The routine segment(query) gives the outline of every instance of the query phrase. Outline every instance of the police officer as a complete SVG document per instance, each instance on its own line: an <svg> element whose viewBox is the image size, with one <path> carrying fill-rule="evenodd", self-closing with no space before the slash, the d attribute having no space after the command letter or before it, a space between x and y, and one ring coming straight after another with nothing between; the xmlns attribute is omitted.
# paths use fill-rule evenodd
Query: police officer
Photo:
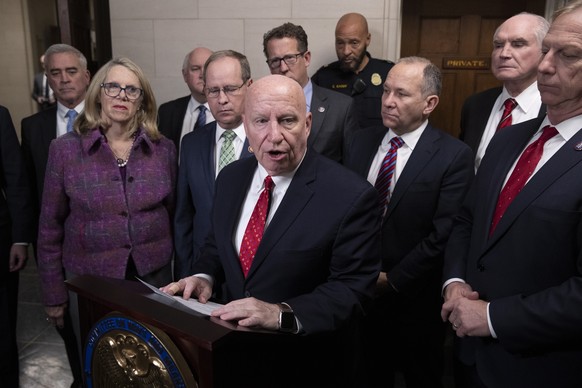
<svg viewBox="0 0 582 388"><path fill-rule="evenodd" d="M335 33L335 45L338 61L322 67L313 75L312 82L320 86L338 91L353 97L355 102L360 128L378 125L382 125L381 110L381 98L383 90L383 84L387 74L394 64L390 61L372 58L367 51L371 38L368 28L367 21L363 15L356 13L349 13L342 16L337 23Z"/></svg>

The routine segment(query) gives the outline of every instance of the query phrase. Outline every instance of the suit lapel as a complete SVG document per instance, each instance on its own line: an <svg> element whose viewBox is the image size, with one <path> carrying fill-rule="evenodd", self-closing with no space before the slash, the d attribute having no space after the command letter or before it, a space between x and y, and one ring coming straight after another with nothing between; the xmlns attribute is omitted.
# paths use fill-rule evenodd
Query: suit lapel
<svg viewBox="0 0 582 388"><path fill-rule="evenodd" d="M313 195L313 190L308 186L315 180L317 167L317 160L313 152L308 151L301 165L297 171L276 213L265 231L262 239L250 269L247 279L251 278L256 270L266 258L275 245L279 241L301 213Z"/></svg>
<svg viewBox="0 0 582 388"><path fill-rule="evenodd" d="M504 214L495 230L490 241L490 245L495 243L507 230L520 214L537 198L549 187L565 173L579 163L582 162L582 152L576 150L575 146L582 142L582 130L580 130L550 158L530 180L511 203Z"/></svg>
<svg viewBox="0 0 582 388"><path fill-rule="evenodd" d="M313 84L312 100L310 106L310 111L312 114L312 125L309 138L308 136L308 145L312 146L319 133L324 121L327 110L327 98L319 93L317 85Z"/></svg>
<svg viewBox="0 0 582 388"><path fill-rule="evenodd" d="M207 135L204 140L206 146L202 147L201 154L201 160L202 166L206 166L208 168L203 168L204 173L207 187L211 188L211 193L214 193L215 178L216 174L215 169L214 152L216 145L215 141L216 131L216 122L213 121L211 130L207 131Z"/></svg>
<svg viewBox="0 0 582 388"><path fill-rule="evenodd" d="M416 145L396 184L392 195L388 204L385 217L389 217L392 211L406 192L410 185L423 170L432 158L435 153L439 148L433 145L441 136L429 123Z"/></svg>

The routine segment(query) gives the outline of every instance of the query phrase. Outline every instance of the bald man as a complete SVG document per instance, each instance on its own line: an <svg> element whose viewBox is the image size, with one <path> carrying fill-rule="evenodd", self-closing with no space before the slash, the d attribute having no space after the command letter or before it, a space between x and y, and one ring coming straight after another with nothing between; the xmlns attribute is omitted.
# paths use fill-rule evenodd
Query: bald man
<svg viewBox="0 0 582 388"><path fill-rule="evenodd" d="M313 75L312 82L323 87L341 92L354 98L360 128L378 125L382 125L381 108L381 98L383 90L382 86L387 74L395 63L387 60L372 58L367 49L371 41L371 36L366 18L358 13L349 13L342 16L337 23L335 31L335 48L338 60L322 67Z"/></svg>
<svg viewBox="0 0 582 388"><path fill-rule="evenodd" d="M363 305L370 300L379 269L380 235L380 213L375 189L365 179L307 147L311 124L311 113L307 112L304 94L299 82L281 75L271 75L260 79L248 87L244 109L244 126L250 146L256 157L238 160L223 168L216 181L212 226L200 258L192 265L191 275L161 289L170 294L183 294L184 298L197 297L203 304L209 299L215 285L225 284L225 305L211 312L213 317L236 322L240 326L284 332L298 337L284 345L272 360L265 360L259 371L240 365L241 371L233 372L233 376L249 375L256 387L274 375L285 376L278 386L358 386L352 374L357 360L356 347L357 324L363 313ZM262 195L270 198L263 213L264 233L258 232L258 247L248 239L247 226L253 224L255 204Z"/></svg>
<svg viewBox="0 0 582 388"><path fill-rule="evenodd" d="M188 53L184 59L182 70L182 76L190 91L190 95L173 100L160 105L158 112L158 122L160 132L173 141L179 152L182 137L197 128L215 120L209 109L204 91L203 73L205 63L212 53L211 50L205 47L198 47ZM205 113L200 113L202 109Z"/></svg>

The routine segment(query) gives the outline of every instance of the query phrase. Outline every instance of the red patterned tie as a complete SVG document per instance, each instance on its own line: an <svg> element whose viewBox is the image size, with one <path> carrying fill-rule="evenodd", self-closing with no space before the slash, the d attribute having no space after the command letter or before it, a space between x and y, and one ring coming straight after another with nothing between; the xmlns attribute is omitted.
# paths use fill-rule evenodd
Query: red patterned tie
<svg viewBox="0 0 582 388"><path fill-rule="evenodd" d="M500 121L497 127L497 131L508 126L512 125L512 112L514 108L518 105L515 99L511 98L509 98L505 100L504 105L504 109L501 120Z"/></svg>
<svg viewBox="0 0 582 388"><path fill-rule="evenodd" d="M493 233L498 223L501 219L505 211L514 198L517 196L533 173L543 153L544 144L558 133L555 127L549 126L544 126L542 135L525 149L517 163L516 166L500 194L491 225L490 231L490 235Z"/></svg>
<svg viewBox="0 0 582 388"><path fill-rule="evenodd" d="M264 189L260 194L245 231L241 245L239 255L242 268L245 278L247 275L262 237L269 209L269 206L272 190L274 186L271 176L266 176L264 182Z"/></svg>
<svg viewBox="0 0 582 388"><path fill-rule="evenodd" d="M400 137L393 137L390 141L390 148L384 158L375 183L375 186L379 194L379 201L380 207L383 211L388 201L390 185L396 164L397 156L397 151L404 143Z"/></svg>

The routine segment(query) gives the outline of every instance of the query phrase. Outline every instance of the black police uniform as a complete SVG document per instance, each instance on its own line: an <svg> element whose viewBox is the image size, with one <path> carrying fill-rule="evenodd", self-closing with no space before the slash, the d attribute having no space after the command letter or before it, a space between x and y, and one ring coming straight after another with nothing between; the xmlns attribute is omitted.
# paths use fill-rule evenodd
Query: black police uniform
<svg viewBox="0 0 582 388"><path fill-rule="evenodd" d="M359 115L358 120L360 128L379 125L382 125L381 110L381 98L383 91L383 84L386 78L388 71L394 66L393 62L385 60L372 58L370 54L366 52L369 61L363 70L357 74L353 72L346 72L341 69L338 61L322 66L311 78L312 82L322 87L334 90L353 97L355 101L355 108Z"/></svg>

